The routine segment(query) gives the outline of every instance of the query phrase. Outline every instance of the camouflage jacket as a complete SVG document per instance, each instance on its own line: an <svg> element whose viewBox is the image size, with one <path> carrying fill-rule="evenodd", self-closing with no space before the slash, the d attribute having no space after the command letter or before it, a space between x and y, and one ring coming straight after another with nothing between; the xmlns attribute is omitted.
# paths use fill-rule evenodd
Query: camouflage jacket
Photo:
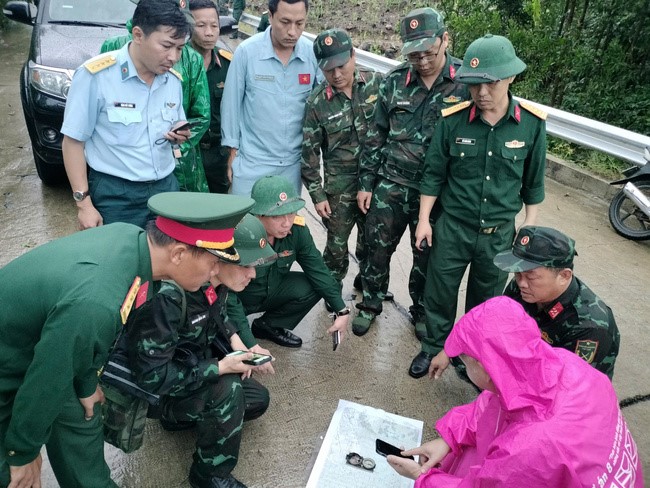
<svg viewBox="0 0 650 488"><path fill-rule="evenodd" d="M199 389L206 382L216 382L219 378L217 359L232 351L228 340L237 330L228 322L225 315L225 305L229 289L220 285L216 290L211 286L207 285L195 292L185 292L173 283L163 282L151 302L150 312L132 323L128 323L128 351L130 364L136 376L139 386L153 394L170 395ZM185 314L183 314L183 293L185 293Z"/></svg>
<svg viewBox="0 0 650 488"><path fill-rule="evenodd" d="M408 63L403 63L388 74L380 87L374 122L369 129L360 162L360 190L365 191L373 191L377 174L398 184L419 189L423 163L427 147L441 114L441 110L469 98L467 86L456 82L455 75L457 68L461 65L461 61L446 54L446 62L441 74L430 89L423 84L416 70Z"/></svg>
<svg viewBox="0 0 650 488"><path fill-rule="evenodd" d="M611 309L580 280L573 276L572 282L564 293L551 305L539 310L536 304L525 303L514 279L506 287L503 294L519 302L529 315L535 319L541 330L542 338L554 347L561 347L577 354L597 369L612 378L616 359L619 349L620 335Z"/></svg>
<svg viewBox="0 0 650 488"><path fill-rule="evenodd" d="M210 126L210 99L206 74L203 64L203 58L187 44L183 48L180 60L174 65L174 69L180 74L183 92L183 107L188 121L197 124L192 127L190 140L180 145L182 157L177 162L174 173L178 180L180 189L184 191L208 192L208 188L200 153L197 149L197 145ZM130 34L123 36L113 37L106 40L101 47L101 53L119 49L132 39ZM126 28L131 28L129 20Z"/></svg>
<svg viewBox="0 0 650 488"><path fill-rule="evenodd" d="M315 88L306 103L302 150L302 179L314 203L318 203L327 199L326 194L356 193L358 188L358 174L359 158L369 126L373 118L382 75L376 72L360 70L355 73L351 99L331 86L325 81ZM324 171L324 189L320 175L320 163L321 151Z"/></svg>

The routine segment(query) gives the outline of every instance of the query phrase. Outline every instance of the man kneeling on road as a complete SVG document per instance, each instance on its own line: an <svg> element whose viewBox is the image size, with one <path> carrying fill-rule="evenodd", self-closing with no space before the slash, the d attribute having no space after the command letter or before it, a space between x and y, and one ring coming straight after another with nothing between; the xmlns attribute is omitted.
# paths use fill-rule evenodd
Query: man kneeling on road
<svg viewBox="0 0 650 488"><path fill-rule="evenodd" d="M555 229L538 226L528 226L520 229L511 250L497 254L494 258L494 264L501 270L514 273L515 277L505 288L504 294L521 304L527 313L536 320L544 340L554 347L560 347L575 353L611 379L620 343L620 335L611 309L573 273L573 259L576 254L574 240ZM432 362L430 374L438 377L448 364L448 359L443 350Z"/></svg>
<svg viewBox="0 0 650 488"><path fill-rule="evenodd" d="M302 217L297 215L297 211L303 208L306 203L298 195L293 184L282 176L267 176L260 179L254 184L251 195L256 203L250 212L259 217L266 230L268 242L278 254L278 259L255 278L242 292L228 296L228 317L237 324L244 343L248 345L254 340L249 331L257 338L268 339L281 346L297 348L302 345L302 339L291 332L322 297L334 312L334 324L326 331L330 334L340 331L342 339L347 330L350 312L342 298L339 284L327 268ZM250 330L246 315L265 312L261 317L255 319ZM301 265L302 271L290 271L294 261Z"/></svg>
<svg viewBox="0 0 650 488"><path fill-rule="evenodd" d="M250 358L251 354L227 355L234 351L248 351L268 355L269 351L257 345L247 348L238 335L235 327L226 317L226 302L229 290L240 291L255 277L257 268L271 264L278 257L270 246L266 244L266 232L260 221L248 214L236 227L234 235L236 253L212 250L221 259L215 266L213 278L196 292L183 292L174 282L164 282L153 300L149 313L141 314L129 328L128 339L129 358L139 385L151 393L163 395L161 402L161 423L164 429L174 431L197 427L196 451L189 475L189 483L194 488L238 488L246 487L232 476L231 472L237 464L243 421L257 418L265 412L269 403L268 390L250 376L252 372L273 373L271 362L255 367L241 362Z"/></svg>

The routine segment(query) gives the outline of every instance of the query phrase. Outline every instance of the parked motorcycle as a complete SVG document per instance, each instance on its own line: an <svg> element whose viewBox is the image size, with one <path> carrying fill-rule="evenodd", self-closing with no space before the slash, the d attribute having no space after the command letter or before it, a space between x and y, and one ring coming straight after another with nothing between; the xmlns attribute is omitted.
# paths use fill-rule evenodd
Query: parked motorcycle
<svg viewBox="0 0 650 488"><path fill-rule="evenodd" d="M609 207L609 219L612 226L617 233L631 240L650 240L650 163L650 148L646 147L644 153L646 163L639 166L634 166L623 171L625 178L609 183L612 185L625 184L621 190L612 200Z"/></svg>

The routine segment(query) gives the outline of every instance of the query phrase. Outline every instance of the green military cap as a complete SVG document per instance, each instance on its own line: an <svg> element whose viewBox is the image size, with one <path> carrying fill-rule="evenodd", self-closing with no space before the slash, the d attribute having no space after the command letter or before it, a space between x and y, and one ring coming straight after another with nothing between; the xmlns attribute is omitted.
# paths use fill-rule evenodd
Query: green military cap
<svg viewBox="0 0 650 488"><path fill-rule="evenodd" d="M512 249L498 254L493 259L494 264L502 270L510 272L525 272L539 267L562 268L573 268L573 257L578 254L575 250L575 241L556 229L538 226L527 226L520 229L515 239Z"/></svg>
<svg viewBox="0 0 650 488"><path fill-rule="evenodd" d="M285 215L296 212L305 206L305 202L297 193L293 184L285 178L281 176L266 176L256 181L251 192L251 197L255 200L255 204L250 212L254 215L263 216L278 216Z"/></svg>
<svg viewBox="0 0 650 488"><path fill-rule="evenodd" d="M434 45L437 38L443 35L446 31L443 15L431 8L427 7L413 10L401 21L400 33L403 44L402 53L405 56L414 52L426 51Z"/></svg>
<svg viewBox="0 0 650 488"><path fill-rule="evenodd" d="M477 84L494 82L514 76L526 70L526 65L516 54L512 44L506 37L488 34L471 43L464 56L462 65L457 72L457 80L466 84Z"/></svg>
<svg viewBox="0 0 650 488"><path fill-rule="evenodd" d="M166 192L152 196L148 201L148 206L151 211L158 215L155 222L157 228L165 234L176 240L196 247L203 248L227 262L238 263L239 257L234 247L234 228L255 203L251 198L241 196L190 192Z"/></svg>
<svg viewBox="0 0 650 488"><path fill-rule="evenodd" d="M240 258L239 266L258 267L267 266L271 264L277 259L277 255L268 243L266 230L260 220L250 214L246 214L242 220L237 225L234 232L235 246Z"/></svg>
<svg viewBox="0 0 650 488"><path fill-rule="evenodd" d="M351 57L351 51L353 47L350 36L342 29L335 28L324 31L317 36L313 44L314 53L318 61L319 67L324 70L327 70L342 66L348 62Z"/></svg>

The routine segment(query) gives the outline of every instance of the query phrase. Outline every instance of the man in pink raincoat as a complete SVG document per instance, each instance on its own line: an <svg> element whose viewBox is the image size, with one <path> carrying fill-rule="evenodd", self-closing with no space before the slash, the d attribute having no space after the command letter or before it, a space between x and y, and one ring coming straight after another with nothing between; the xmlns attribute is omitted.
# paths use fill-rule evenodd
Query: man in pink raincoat
<svg viewBox="0 0 650 488"><path fill-rule="evenodd" d="M474 402L452 409L435 424L441 438L403 452L404 455L419 455L422 466L411 460L389 455L387 460L401 475L416 479L415 488L496 486L503 487L643 487L643 475L637 447L620 410L614 390L608 378L571 352L551 346L542 340L536 323L519 304L506 297L497 297L477 306L460 319L445 342L444 350L449 357L459 356L466 365L469 377L483 391Z"/></svg>

